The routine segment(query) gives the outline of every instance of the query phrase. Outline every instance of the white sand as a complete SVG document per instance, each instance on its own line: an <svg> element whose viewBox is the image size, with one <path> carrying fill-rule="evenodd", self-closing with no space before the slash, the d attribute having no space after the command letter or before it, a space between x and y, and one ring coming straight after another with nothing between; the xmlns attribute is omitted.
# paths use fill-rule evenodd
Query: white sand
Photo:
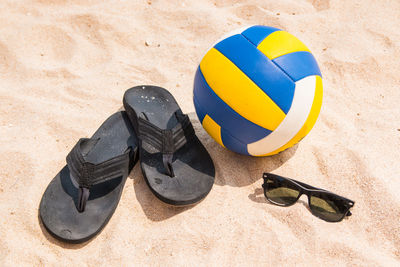
<svg viewBox="0 0 400 267"><path fill-rule="evenodd" d="M253 265L300 266L317 265L400 266L400 260L400 152L400 66L400 1L285 0L281 1L175 1L128 1L116 0L104 1L64 0L4 1L0 3L0 265L12 266L21 265L113 265L208 266ZM180 209L166 206L155 198L147 187L137 165L127 182L118 208L103 232L89 242L79 245L64 244L49 236L38 221L38 205L47 185L64 164L66 155L80 137L90 136L106 118L122 106L122 96L125 90L138 84L154 84L168 88L174 95L184 111L190 114L198 134L214 159L216 167L216 180L214 188L205 200L192 208ZM217 145L204 131L193 113L192 86L195 70L205 50L222 35L239 27L252 24L263 24L286 29L307 44L319 62L324 82L324 98L320 116L313 130L299 145L279 155L266 158L251 158L232 153ZM288 209L266 204L261 188L263 170L299 179L356 200L352 217L340 223L327 223L313 216L301 201Z"/></svg>

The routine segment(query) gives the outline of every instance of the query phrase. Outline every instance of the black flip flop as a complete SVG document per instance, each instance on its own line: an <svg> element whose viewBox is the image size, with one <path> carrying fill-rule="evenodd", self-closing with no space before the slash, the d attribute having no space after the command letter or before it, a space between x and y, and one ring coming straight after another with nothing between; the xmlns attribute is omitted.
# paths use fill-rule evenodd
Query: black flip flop
<svg viewBox="0 0 400 267"><path fill-rule="evenodd" d="M165 89L154 86L137 86L126 91L123 100L123 104L139 140L139 155L142 171L146 181L152 192L161 200L172 205L189 205L200 201L209 193L213 185L215 176L215 170L213 162L209 154L197 137L188 116L183 113L172 95Z"/></svg>
<svg viewBox="0 0 400 267"><path fill-rule="evenodd" d="M57 238L69 243L78 243L86 241L100 232L107 223L118 205L125 181L137 158L137 139L125 110L114 114L105 121L91 138L81 138L67 156L67 164L51 181L43 195L40 205L39 212L41 220L47 231Z"/></svg>

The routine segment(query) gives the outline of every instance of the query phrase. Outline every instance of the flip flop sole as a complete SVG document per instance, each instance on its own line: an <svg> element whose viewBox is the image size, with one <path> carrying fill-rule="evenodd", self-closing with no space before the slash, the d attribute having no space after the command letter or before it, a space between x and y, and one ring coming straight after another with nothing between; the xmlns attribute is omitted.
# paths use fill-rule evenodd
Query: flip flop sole
<svg viewBox="0 0 400 267"><path fill-rule="evenodd" d="M51 235L63 241L71 243L79 243L87 241L101 231L107 223L113 214L119 202L124 185L127 177L118 177L102 183L93 185L90 190L90 195L83 213L77 210L78 196L78 185L71 180L70 172L68 166L65 166L54 178L50 183L44 193L40 204L39 211L40 218L44 226ZM93 163L101 162L123 153L130 147L134 150L137 148L137 139L126 113L123 111L114 114L106 120L91 138L100 138L98 142L87 155L88 159ZM132 151L132 157L130 157L129 172L134 165L134 155L135 151Z"/></svg>
<svg viewBox="0 0 400 267"><path fill-rule="evenodd" d="M161 153L145 142L139 141L139 154L142 172L149 187L156 197L169 204L177 206L183 206L195 204L204 198L210 191L213 185L215 177L215 170L213 162L208 152L196 136L193 136L186 144L174 153L172 166L175 175L174 177L166 176ZM138 115L144 113L149 122L161 129L173 129L178 123L174 113L181 110L173 96L166 90L160 87L152 86L137 86L126 91L124 98L124 106L134 127L136 133L138 133Z"/></svg>

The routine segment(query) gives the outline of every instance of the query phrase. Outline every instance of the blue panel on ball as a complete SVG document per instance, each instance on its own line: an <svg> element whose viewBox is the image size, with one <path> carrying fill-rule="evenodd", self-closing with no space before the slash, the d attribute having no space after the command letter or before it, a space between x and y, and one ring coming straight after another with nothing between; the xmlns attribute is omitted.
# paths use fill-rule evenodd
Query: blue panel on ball
<svg viewBox="0 0 400 267"><path fill-rule="evenodd" d="M295 87L295 83L278 67L258 49L245 38L239 34L228 38L215 45L215 48L225 56L232 62L279 106L286 115L291 106L294 94Z"/></svg>
<svg viewBox="0 0 400 267"><path fill-rule="evenodd" d="M242 32L242 35L252 43L256 46L257 46L270 34L276 31L279 31L280 29L275 28L267 26L257 25L249 28Z"/></svg>
<svg viewBox="0 0 400 267"><path fill-rule="evenodd" d="M251 122L241 116L237 113L217 96L209 86L206 81L199 67L196 72L194 84L194 98L195 100L201 108L205 112L219 125L240 141L245 144L251 143L260 140L272 132Z"/></svg>
<svg viewBox="0 0 400 267"><path fill-rule="evenodd" d="M196 112L196 113L200 122L201 123L202 123L204 118L206 114L206 113L201 107L197 100L196 100L194 96L193 99L194 104Z"/></svg>
<svg viewBox="0 0 400 267"><path fill-rule="evenodd" d="M246 143L245 145L230 134L230 133L225 130L226 129L221 128L221 138L224 145L229 149L235 152L246 155L250 155L248 152Z"/></svg>
<svg viewBox="0 0 400 267"><path fill-rule="evenodd" d="M321 72L315 59L311 53L302 51L304 52L296 52L287 54L274 59L273 62L279 66L283 71L291 77L293 81L297 81L305 77L312 75L317 75L321 76Z"/></svg>

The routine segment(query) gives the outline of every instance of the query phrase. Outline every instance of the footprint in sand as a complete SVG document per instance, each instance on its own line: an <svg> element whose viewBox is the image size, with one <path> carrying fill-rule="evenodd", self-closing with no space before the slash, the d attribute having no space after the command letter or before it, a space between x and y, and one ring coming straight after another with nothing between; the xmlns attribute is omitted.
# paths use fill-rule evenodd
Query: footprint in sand
<svg viewBox="0 0 400 267"><path fill-rule="evenodd" d="M256 5L243 5L236 8L234 13L240 18L250 22L251 23L257 24L266 25L278 28L283 28L280 23L280 19L271 13L270 15L268 11L268 10L260 7Z"/></svg>
<svg viewBox="0 0 400 267"><path fill-rule="evenodd" d="M17 73L21 74L25 71L24 70L23 66L18 61L16 57L9 49L5 43L0 42L0 74L14 75Z"/></svg>
<svg viewBox="0 0 400 267"><path fill-rule="evenodd" d="M40 24L22 29L17 38L11 41L19 44L14 47L14 52L18 55L18 59L22 62L26 62L26 66L30 68L34 68L42 70L45 69L54 69L54 67L62 67L67 63L69 63L75 52L76 44L74 40L61 28L49 25Z"/></svg>
<svg viewBox="0 0 400 267"><path fill-rule="evenodd" d="M326 10L330 8L330 1L328 0L309 0L317 11L321 11Z"/></svg>

